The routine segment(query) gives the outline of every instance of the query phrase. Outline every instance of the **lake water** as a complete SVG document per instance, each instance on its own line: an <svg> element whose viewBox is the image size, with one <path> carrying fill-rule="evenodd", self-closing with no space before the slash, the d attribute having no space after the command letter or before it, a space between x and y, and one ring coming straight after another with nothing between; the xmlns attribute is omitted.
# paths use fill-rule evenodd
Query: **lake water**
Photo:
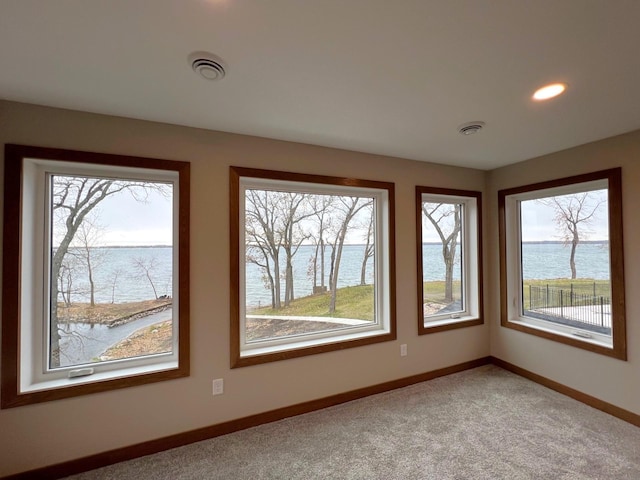
<svg viewBox="0 0 640 480"><path fill-rule="evenodd" d="M569 264L570 246L566 246L561 243L525 243L522 250L523 274L525 279L538 279L571 278L571 272ZM605 280L610 278L609 256L608 243L593 242L579 244L576 251L575 261L578 278L588 278L600 280Z"/></svg>
<svg viewBox="0 0 640 480"><path fill-rule="evenodd" d="M149 270L151 279L156 289L158 296L165 295L171 296L172 280L172 247L125 247L109 248L101 247L92 249L92 255L93 273L95 285L95 299L97 303L122 303L143 300L154 299L155 295L149 279L135 267L135 262L139 260L146 265L154 265ZM71 298L71 302L89 302L89 285L87 268L80 262L75 262Z"/></svg>
<svg viewBox="0 0 640 480"><path fill-rule="evenodd" d="M117 303L151 299L155 296L149 280L135 272L134 261L139 260L154 265L150 273L158 295L171 295L171 247L128 247L124 248L94 248L94 275L96 286L96 301L101 303L113 301ZM62 332L61 346L65 354L61 360L63 365L72 365L90 362L112 345L125 338L137 329L172 317L170 310L140 319L112 329L102 325L74 324L64 327L69 332ZM527 279L542 278L570 278L569 257L570 249L560 244L532 243L523 245L523 270ZM578 278L609 279L609 266L606 244L585 243L578 246L576 260ZM345 245L340 268L339 287L360 285L360 275L364 245ZM295 298L311 294L313 282L309 273L314 246L301 246L294 259ZM270 293L264 286L261 269L253 264L247 264L246 281L247 306L269 305L271 300ZM424 244L423 249L423 260L429 267L430 277L424 280L444 280L444 264L442 260L441 249L438 245ZM72 302L89 302L87 271L78 264L75 271ZM366 283L373 283L373 260L368 260ZM326 250L326 276L329 272L330 249Z"/></svg>
<svg viewBox="0 0 640 480"><path fill-rule="evenodd" d="M124 248L95 248L96 257L100 260L94 271L96 282L96 302L126 302L155 298L149 280L132 271L134 260L153 261L155 266L150 273L159 295L171 295L171 247L128 247ZM569 258L570 248L560 243L524 243L523 248L523 270L526 279L549 278L570 278ZM579 278L609 279L608 245L601 243L583 243L578 246L576 254L577 273ZM359 284L364 245L345 245L340 268L339 287ZM295 297L311 295L313 282L309 272L314 246L301 246L294 260ZM270 293L266 287L260 267L247 263L246 270L247 285L246 292L248 306L269 305L271 300ZM440 246L426 243L423 247L423 257L425 264L431 265L427 271L432 273L426 280L443 280L444 268ZM73 302L88 302L88 284L86 270L78 266L74 282ZM367 269L367 283L373 283L373 260L369 259ZM326 249L325 261L327 278L329 272L330 248Z"/></svg>

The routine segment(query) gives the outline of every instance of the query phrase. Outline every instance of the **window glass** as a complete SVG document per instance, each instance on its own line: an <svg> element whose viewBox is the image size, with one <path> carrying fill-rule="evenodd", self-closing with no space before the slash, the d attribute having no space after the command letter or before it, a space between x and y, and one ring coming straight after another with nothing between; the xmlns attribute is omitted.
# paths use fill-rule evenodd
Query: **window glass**
<svg viewBox="0 0 640 480"><path fill-rule="evenodd" d="M342 178L282 174L287 178L276 180L274 172L234 168L232 172L232 198L234 219L237 211L238 228L232 231L232 245L237 246L238 278L232 278L232 287L236 286L238 307L234 325L238 332L232 339L237 357L233 359L236 366L270 360L270 354L278 353L278 358L308 354L335 348L338 343L366 339L371 342L389 338L392 333L391 260L391 236L389 206L392 201L392 185L379 182L358 181L358 187L342 185Z"/></svg>
<svg viewBox="0 0 640 480"><path fill-rule="evenodd" d="M463 264L461 260L463 246L462 242L463 228L462 221L464 214L464 206L459 203L443 203L423 202L422 207L423 218L422 227L422 253L424 296L424 311L425 321L442 314L449 314L453 316L465 310L463 294Z"/></svg>
<svg viewBox="0 0 640 480"><path fill-rule="evenodd" d="M374 198L252 189L245 189L246 222L245 227L245 304L246 310L245 335L248 343L325 331L345 329L375 323L375 283Z"/></svg>
<svg viewBox="0 0 640 480"><path fill-rule="evenodd" d="M608 202L606 188L569 194L549 196L520 202L520 211L523 315L611 336L611 297L609 253Z"/></svg>
<svg viewBox="0 0 640 480"><path fill-rule="evenodd" d="M511 328L618 358L626 358L622 224L621 169L614 169L605 171L499 191L502 288L502 325Z"/></svg>
<svg viewBox="0 0 640 480"><path fill-rule="evenodd" d="M48 341L49 347L48 368L52 369L157 354L173 352L172 304L173 292L173 242L172 221L173 187L172 183L70 175L49 174L49 214L50 230L48 294L49 302Z"/></svg>
<svg viewBox="0 0 640 480"><path fill-rule="evenodd" d="M416 212L418 240L418 294L419 330L421 334L480 324L482 320L481 255L481 233L480 222L481 196L478 192L417 186L416 191Z"/></svg>
<svg viewBox="0 0 640 480"><path fill-rule="evenodd" d="M7 145L5 149L5 206L3 242L2 407L6 408L181 377L189 374L188 312L189 296L189 163L35 147Z"/></svg>

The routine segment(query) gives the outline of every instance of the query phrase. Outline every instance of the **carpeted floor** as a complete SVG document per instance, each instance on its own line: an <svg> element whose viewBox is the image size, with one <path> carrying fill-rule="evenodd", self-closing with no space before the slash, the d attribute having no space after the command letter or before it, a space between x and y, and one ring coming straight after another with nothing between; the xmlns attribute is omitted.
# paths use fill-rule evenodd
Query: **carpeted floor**
<svg viewBox="0 0 640 480"><path fill-rule="evenodd" d="M70 477L76 480L91 479L227 479L231 480L258 479L306 480L317 479L364 479L368 480L455 479L534 479L573 480L584 479L629 480L640 479L640 429L495 366L490 365L333 407Z"/></svg>

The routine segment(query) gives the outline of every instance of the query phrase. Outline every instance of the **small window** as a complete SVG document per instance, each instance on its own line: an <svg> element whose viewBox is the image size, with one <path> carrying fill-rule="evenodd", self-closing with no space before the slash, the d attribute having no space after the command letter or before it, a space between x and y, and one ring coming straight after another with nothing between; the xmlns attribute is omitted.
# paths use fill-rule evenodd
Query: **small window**
<svg viewBox="0 0 640 480"><path fill-rule="evenodd" d="M483 324L481 276L481 193L477 192L416 186L416 201L418 276L418 319L419 333L424 334L481 324Z"/></svg>
<svg viewBox="0 0 640 480"><path fill-rule="evenodd" d="M501 321L503 326L621 359L626 358L621 184L621 168L499 191L500 230L501 294L502 298Z"/></svg>
<svg viewBox="0 0 640 480"><path fill-rule="evenodd" d="M5 157L5 187L3 307L3 375L2 406L9 407L188 375L188 163L7 145Z"/></svg>
<svg viewBox="0 0 640 480"><path fill-rule="evenodd" d="M390 183L278 172L232 167L230 171L231 215L232 367L243 366L395 339L393 187Z"/></svg>

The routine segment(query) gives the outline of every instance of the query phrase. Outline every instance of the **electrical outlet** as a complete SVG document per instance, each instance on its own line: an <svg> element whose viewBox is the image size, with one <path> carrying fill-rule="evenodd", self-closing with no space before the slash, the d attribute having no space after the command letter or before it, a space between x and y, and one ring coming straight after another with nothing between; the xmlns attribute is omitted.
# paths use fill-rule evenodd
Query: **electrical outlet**
<svg viewBox="0 0 640 480"><path fill-rule="evenodd" d="M407 344L401 344L400 347L400 356L407 356L408 353L407 348Z"/></svg>
<svg viewBox="0 0 640 480"><path fill-rule="evenodd" d="M222 395L224 392L224 380L222 379L214 379L213 382L213 394L214 396L218 395Z"/></svg>

